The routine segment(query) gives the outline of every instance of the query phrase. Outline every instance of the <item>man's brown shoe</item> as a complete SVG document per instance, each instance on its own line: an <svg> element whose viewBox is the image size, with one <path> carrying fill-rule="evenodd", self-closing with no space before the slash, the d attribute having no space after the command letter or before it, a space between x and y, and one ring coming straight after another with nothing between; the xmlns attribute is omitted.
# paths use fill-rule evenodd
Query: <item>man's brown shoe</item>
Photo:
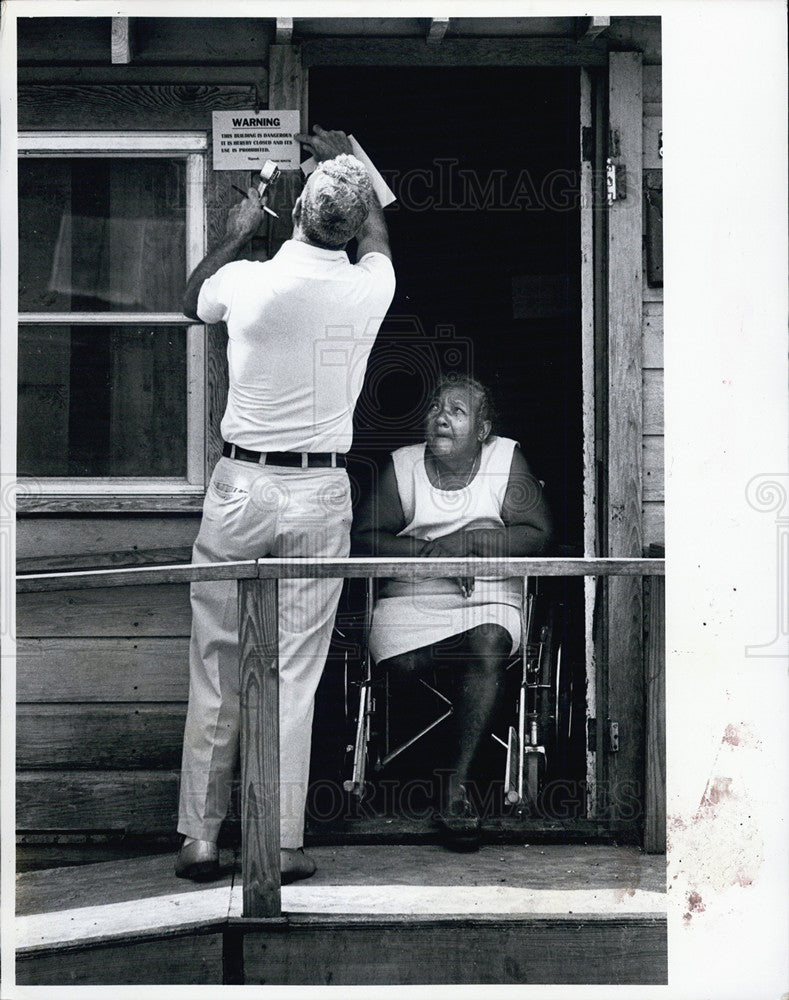
<svg viewBox="0 0 789 1000"><path fill-rule="evenodd" d="M175 866L175 873L177 877L187 878L198 882L214 880L220 876L219 861L219 854L216 842L200 840L191 840L187 838L179 851Z"/></svg>

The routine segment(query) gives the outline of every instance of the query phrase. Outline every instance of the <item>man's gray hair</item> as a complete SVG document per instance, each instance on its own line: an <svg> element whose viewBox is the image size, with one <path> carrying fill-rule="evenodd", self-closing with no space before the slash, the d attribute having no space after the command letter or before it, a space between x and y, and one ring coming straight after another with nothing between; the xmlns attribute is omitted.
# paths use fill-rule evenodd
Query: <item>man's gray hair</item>
<svg viewBox="0 0 789 1000"><path fill-rule="evenodd" d="M333 158L319 163L303 196L301 223L302 231L311 242L330 249L340 249L355 236L367 217L371 200L374 196L371 182L365 166L356 157L349 154L340 154Z"/></svg>

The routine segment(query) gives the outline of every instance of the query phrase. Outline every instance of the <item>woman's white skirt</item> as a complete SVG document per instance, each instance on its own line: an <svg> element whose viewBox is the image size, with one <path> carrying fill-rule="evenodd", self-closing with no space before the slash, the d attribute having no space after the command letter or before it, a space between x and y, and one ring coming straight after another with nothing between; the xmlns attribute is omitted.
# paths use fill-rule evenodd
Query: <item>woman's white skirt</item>
<svg viewBox="0 0 789 1000"><path fill-rule="evenodd" d="M477 579L474 592L466 599L457 585L457 593L425 593L418 590L407 595L379 598L374 609L369 640L371 655L378 662L409 651L433 644L483 624L498 624L507 630L512 640L512 655L519 649L521 638L521 606L513 603L513 596L500 586Z"/></svg>

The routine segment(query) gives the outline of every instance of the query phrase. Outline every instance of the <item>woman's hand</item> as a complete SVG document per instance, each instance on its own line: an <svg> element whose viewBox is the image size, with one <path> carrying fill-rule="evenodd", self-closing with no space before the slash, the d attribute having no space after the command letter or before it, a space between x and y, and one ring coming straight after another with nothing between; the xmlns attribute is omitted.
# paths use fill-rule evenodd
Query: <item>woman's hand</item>
<svg viewBox="0 0 789 1000"><path fill-rule="evenodd" d="M468 539L465 531L457 530L424 543L420 551L420 555L425 556L459 558L469 555Z"/></svg>
<svg viewBox="0 0 789 1000"><path fill-rule="evenodd" d="M422 547L419 554L424 557L438 557L463 558L469 555L469 539L466 532L459 530L426 542ZM474 592L475 582L474 577L457 577L457 581L464 597L468 597Z"/></svg>

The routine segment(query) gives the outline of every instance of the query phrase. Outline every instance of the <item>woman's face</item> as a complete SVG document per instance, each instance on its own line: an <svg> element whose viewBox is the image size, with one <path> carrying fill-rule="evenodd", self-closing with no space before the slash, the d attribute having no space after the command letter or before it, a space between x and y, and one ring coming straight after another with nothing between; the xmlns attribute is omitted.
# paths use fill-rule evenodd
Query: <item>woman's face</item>
<svg viewBox="0 0 789 1000"><path fill-rule="evenodd" d="M426 418L426 442L433 455L439 458L448 457L459 459L475 456L485 435L485 428L479 426L478 416L479 402L476 393L466 388L450 388L444 390L431 401Z"/></svg>

